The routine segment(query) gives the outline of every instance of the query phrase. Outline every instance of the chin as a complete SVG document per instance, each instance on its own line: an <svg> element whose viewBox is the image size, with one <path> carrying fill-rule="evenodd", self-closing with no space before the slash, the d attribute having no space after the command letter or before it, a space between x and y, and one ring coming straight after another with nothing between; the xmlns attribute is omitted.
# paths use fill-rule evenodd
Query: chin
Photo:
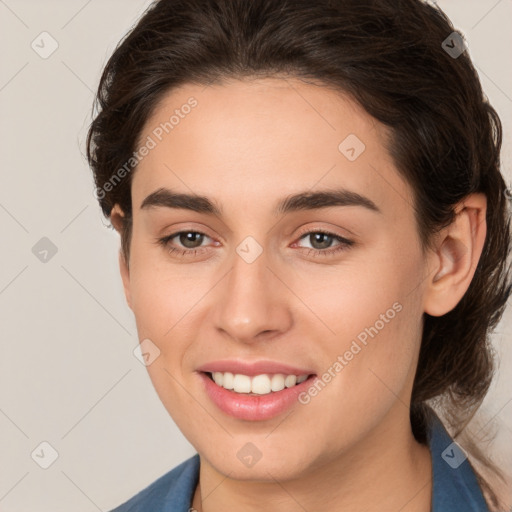
<svg viewBox="0 0 512 512"><path fill-rule="evenodd" d="M241 448L232 449L235 443L230 440L230 449L213 451L211 447L202 452L198 450L202 460L206 460L216 471L235 480L269 482L292 480L300 477L316 466L314 454L305 453L302 446L298 450L289 451L290 446L299 446L294 443L289 443L287 452L282 450L282 444L274 446L267 441L266 446L259 449L256 442L244 441L240 443L236 442L236 445L241 444Z"/></svg>

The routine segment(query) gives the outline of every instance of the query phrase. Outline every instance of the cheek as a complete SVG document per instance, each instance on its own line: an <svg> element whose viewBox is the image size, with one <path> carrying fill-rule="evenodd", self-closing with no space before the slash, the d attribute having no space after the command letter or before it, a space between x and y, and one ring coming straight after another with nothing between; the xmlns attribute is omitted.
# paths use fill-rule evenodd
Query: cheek
<svg viewBox="0 0 512 512"><path fill-rule="evenodd" d="M331 267L313 266L306 272L298 272L291 286L315 315L303 315L303 321L306 317L312 329L322 330L331 341L337 340L335 349L342 349L347 341L359 337L362 342L377 331L379 336L392 333L398 344L396 329L400 331L405 325L404 316L417 322L421 314L418 310L420 303L418 292L422 274L423 262L418 248L412 246L408 252L402 251L396 240L384 239L369 250L364 249L351 255L340 265ZM408 312L400 312L401 308Z"/></svg>
<svg viewBox="0 0 512 512"><path fill-rule="evenodd" d="M153 337L164 340L172 338L174 333L185 324L190 322L189 318L194 315L194 305L198 303L208 287L208 281L202 278L198 279L193 265L175 265L165 260L164 252L151 247L144 249L144 243L134 243L130 274L130 282L132 305L140 336Z"/></svg>
<svg viewBox="0 0 512 512"><path fill-rule="evenodd" d="M399 295L392 293L376 295L374 303L362 302L359 307L348 302L344 313L340 313L338 322L335 326L336 336L332 336L329 343L324 339L322 347L323 373L318 376L320 383L310 387L302 398L305 410L304 414L309 420L316 418L314 428L325 445L325 449L334 453L341 448L352 445L376 427L396 405L400 408L409 402L415 371L421 335L421 311L410 297L405 300L391 302Z"/></svg>
<svg viewBox="0 0 512 512"><path fill-rule="evenodd" d="M414 374L421 337L422 320L421 281L422 260L419 252L413 247L406 255L393 253L391 243L388 252L384 248L345 268L328 276L310 275L302 286L310 286L308 295L305 287L297 294L308 297L307 304L322 322L309 315L309 329L313 334L312 339L317 339L321 348L323 368L327 374L323 380L331 382L326 386L325 399L341 406L340 411L359 411L363 419L365 410L385 409L399 395L406 401Z"/></svg>
<svg viewBox="0 0 512 512"><path fill-rule="evenodd" d="M188 418L189 413L194 410L194 417L202 417L203 412L197 405L184 390L184 384L190 376L186 374L188 367L184 363L195 338L191 333L191 325L197 324L196 316L198 308L194 307L205 293L195 280L194 284L181 276L171 274L168 267L164 269L156 262L139 260L135 258L131 276L133 311L135 316L139 340L149 339L156 348L158 355L151 364L146 367L154 388L164 406L177 424L187 432L193 429L193 421Z"/></svg>

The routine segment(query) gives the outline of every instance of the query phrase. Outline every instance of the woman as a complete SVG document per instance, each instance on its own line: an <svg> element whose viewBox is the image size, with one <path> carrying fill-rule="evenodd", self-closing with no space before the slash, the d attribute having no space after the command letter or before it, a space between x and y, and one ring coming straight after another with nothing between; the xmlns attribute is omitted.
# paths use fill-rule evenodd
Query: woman
<svg viewBox="0 0 512 512"><path fill-rule="evenodd" d="M453 433L463 429L484 398L493 374L488 337L501 316L511 289L507 263L510 235L506 188L499 169L502 124L485 98L461 37L440 10L416 0L321 0L313 3L302 0L161 0L152 5L107 62L98 91L98 112L89 131L88 152L101 208L121 236L120 267L127 301L135 316L142 354L153 384L167 410L198 454L165 475L115 511L322 510L478 511L503 508L492 478L483 479L474 466L481 462L492 468L477 452L471 460L449 435L432 406L442 415Z"/></svg>

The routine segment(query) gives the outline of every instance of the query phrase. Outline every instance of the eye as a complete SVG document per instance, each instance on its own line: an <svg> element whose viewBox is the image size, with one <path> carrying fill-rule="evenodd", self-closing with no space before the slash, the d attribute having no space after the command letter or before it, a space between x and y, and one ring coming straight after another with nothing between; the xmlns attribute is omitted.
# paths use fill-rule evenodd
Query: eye
<svg viewBox="0 0 512 512"><path fill-rule="evenodd" d="M309 231L302 235L299 240L305 239L310 241L312 247L308 249L308 255L321 256L328 256L339 253L339 252L347 249L355 243L351 240L347 239L336 234L321 230L317 230L315 231ZM333 241L335 241L339 244L332 247Z"/></svg>
<svg viewBox="0 0 512 512"><path fill-rule="evenodd" d="M201 245L205 238L211 238L203 232L188 230L190 231L180 231L158 239L156 242L166 248L169 253L174 254L176 253L179 256L191 256L195 255L199 252L202 252L203 247ZM173 246L172 240L176 238L183 248Z"/></svg>
<svg viewBox="0 0 512 512"><path fill-rule="evenodd" d="M164 237L157 239L157 243L164 247L168 253L182 257L194 256L208 249L204 247L202 245L206 238L212 240L209 236L202 232L191 230L186 230L173 233ZM329 256L348 249L355 242L335 234L320 229L315 231L308 231L302 234L299 240L309 239L312 246L311 248L298 246L308 250L308 255L319 256ZM337 242L336 246L332 247L333 242ZM176 247L176 244L181 244L181 247Z"/></svg>

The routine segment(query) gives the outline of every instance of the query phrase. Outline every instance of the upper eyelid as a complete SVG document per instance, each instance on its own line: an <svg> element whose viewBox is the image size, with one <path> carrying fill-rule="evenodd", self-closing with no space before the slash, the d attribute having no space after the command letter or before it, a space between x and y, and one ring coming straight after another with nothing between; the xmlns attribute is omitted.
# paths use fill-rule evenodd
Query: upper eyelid
<svg viewBox="0 0 512 512"><path fill-rule="evenodd" d="M334 232L337 230L327 228L319 227L308 227L303 230L299 230L299 234L296 236L302 237L308 234L321 232L332 236L337 237L344 239L348 238L342 234ZM345 229L350 235L355 237L355 235L345 228Z"/></svg>

